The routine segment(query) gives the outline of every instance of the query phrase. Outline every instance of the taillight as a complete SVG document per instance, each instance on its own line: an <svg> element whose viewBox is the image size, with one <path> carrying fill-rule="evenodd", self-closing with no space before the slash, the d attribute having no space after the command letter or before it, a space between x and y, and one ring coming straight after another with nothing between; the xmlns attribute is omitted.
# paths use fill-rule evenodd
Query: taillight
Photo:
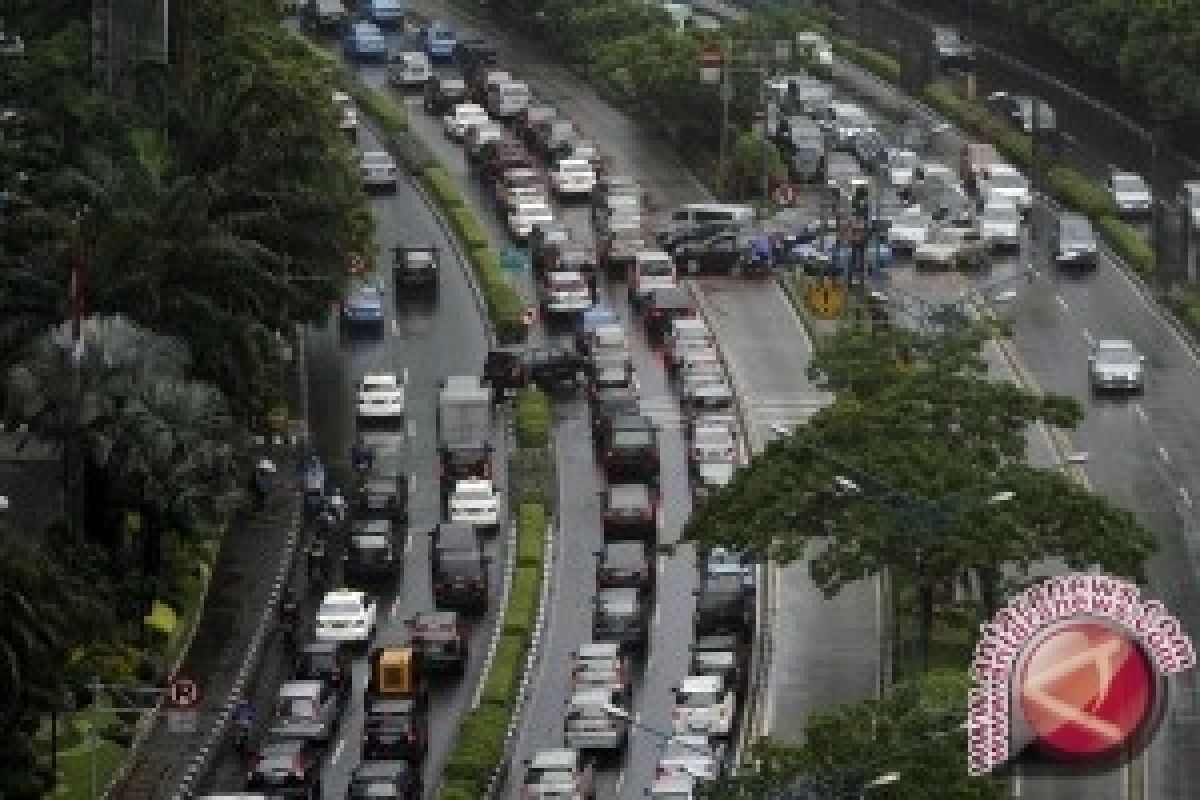
<svg viewBox="0 0 1200 800"><path fill-rule="evenodd" d="M417 736L415 731L410 730L407 737L408 741L410 745L415 745L417 741Z"/></svg>
<svg viewBox="0 0 1200 800"><path fill-rule="evenodd" d="M484 590L484 582L476 580L472 582L472 587L478 590Z"/></svg>

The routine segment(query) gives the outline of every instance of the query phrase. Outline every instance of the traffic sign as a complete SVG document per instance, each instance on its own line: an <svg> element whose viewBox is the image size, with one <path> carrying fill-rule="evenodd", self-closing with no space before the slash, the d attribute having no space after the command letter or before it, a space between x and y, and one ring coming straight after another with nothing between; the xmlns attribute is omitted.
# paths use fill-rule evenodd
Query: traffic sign
<svg viewBox="0 0 1200 800"><path fill-rule="evenodd" d="M198 713L195 709L168 709L167 716L168 732L175 734L196 734L198 727Z"/></svg>
<svg viewBox="0 0 1200 800"><path fill-rule="evenodd" d="M200 702L201 696L199 685L196 681L185 677L175 677L167 689L167 701L169 706L176 709L191 709Z"/></svg>
<svg viewBox="0 0 1200 800"><path fill-rule="evenodd" d="M845 291L839 286L827 281L821 284L810 287L805 294L806 303L813 314L820 319L827 320L836 319L840 316L845 303Z"/></svg>

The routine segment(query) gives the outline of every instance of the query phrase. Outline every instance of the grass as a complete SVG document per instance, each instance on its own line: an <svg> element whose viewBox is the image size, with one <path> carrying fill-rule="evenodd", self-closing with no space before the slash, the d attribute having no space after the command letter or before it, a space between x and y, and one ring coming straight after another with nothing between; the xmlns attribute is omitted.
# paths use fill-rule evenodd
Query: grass
<svg viewBox="0 0 1200 800"><path fill-rule="evenodd" d="M939 607L935 610L928 665L929 670L944 668L962 671L970 664L973 653L979 621L973 609L966 611L958 607L952 608ZM920 673L919 656L919 621L915 587L910 578L893 572L891 576L893 615L893 681L897 682Z"/></svg>
<svg viewBox="0 0 1200 800"><path fill-rule="evenodd" d="M468 796L475 798L482 797L491 775L504 756L504 741L511 718L511 707L484 704L466 714L461 723L453 752L444 769L444 773L449 785L454 785L457 791L469 790ZM441 795L442 800L446 800L447 795Z"/></svg>
<svg viewBox="0 0 1200 800"><path fill-rule="evenodd" d="M91 800L92 743L88 731L88 721L80 718L91 716L81 712L67 718L64 724L83 723L81 730L73 735L78 741L60 750L57 757L58 783L51 795L56 800ZM99 796L124 760L126 748L101 737L97 737L95 751L96 783L97 793L93 796Z"/></svg>
<svg viewBox="0 0 1200 800"><path fill-rule="evenodd" d="M527 633L513 634L506 632L499 640L489 675L481 695L481 703L507 708L511 706L518 690L525 670L528 639Z"/></svg>
<svg viewBox="0 0 1200 800"><path fill-rule="evenodd" d="M545 393L534 385L521 390L516 399L515 410L516 438L518 446L522 448L543 449L548 445L552 421L550 403Z"/></svg>
<svg viewBox="0 0 1200 800"><path fill-rule="evenodd" d="M540 567L544 559L546 515L544 506L538 503L522 503L518 510L518 526L517 567Z"/></svg>

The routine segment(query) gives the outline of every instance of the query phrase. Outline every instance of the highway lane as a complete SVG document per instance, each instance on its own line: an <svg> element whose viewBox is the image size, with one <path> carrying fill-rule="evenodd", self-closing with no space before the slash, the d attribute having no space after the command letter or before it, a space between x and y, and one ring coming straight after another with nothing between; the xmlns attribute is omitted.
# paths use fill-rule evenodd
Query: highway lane
<svg viewBox="0 0 1200 800"><path fill-rule="evenodd" d="M345 459L353 434L353 381L367 372L409 370L407 461L414 480L410 490L411 531L399 590L382 600L376 644L406 640L403 620L416 611L432 608L427 530L440 519L434 432L437 382L446 375L479 373L487 347L487 338L473 292L449 239L408 179L401 177L396 195L379 195L371 201L377 227L377 276L384 289L388 316L384 338L377 342L347 342L339 335L335 311L328 325L308 331L313 438L319 452L332 460ZM493 612L472 624L468 672L460 682L440 686L432 695L429 722L430 750L425 766L426 786L432 786L446 759L461 715L467 710L479 678L494 625ZM396 244L434 244L442 249L443 271L440 297L435 308L396 310L392 301L390 248ZM366 681L365 658L355 662L353 702L343 718L337 740L331 748L324 771L323 794L329 798L343 798L350 772L358 762L362 720L362 691ZM243 775L231 753L219 763L209 783L210 790L239 790ZM490 543L493 610L501 597L506 541L503 534ZM498 423L496 468L501 487L506 483L504 427ZM377 138L364 129L359 140L364 147L378 147ZM280 677L282 664L264 665L264 673Z"/></svg>

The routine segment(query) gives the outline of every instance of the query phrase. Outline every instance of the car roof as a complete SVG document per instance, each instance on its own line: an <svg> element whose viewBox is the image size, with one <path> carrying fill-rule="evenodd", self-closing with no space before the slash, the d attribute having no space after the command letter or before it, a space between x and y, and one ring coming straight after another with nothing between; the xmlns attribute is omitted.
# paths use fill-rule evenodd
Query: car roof
<svg viewBox="0 0 1200 800"><path fill-rule="evenodd" d="M573 749L560 748L558 749L541 750L535 753L530 763L530 767L534 769L553 769L557 768L575 770L579 760L579 752Z"/></svg>
<svg viewBox="0 0 1200 800"><path fill-rule="evenodd" d="M467 492L476 491L486 491L491 492L493 489L492 481L487 479L463 479L456 481L454 491L456 492L463 491Z"/></svg>
<svg viewBox="0 0 1200 800"><path fill-rule="evenodd" d="M609 611L634 610L640 607L640 593L638 589L625 587L613 587L598 590L596 594L596 604Z"/></svg>
<svg viewBox="0 0 1200 800"><path fill-rule="evenodd" d="M723 680L718 676L693 676L695 675L684 678L679 689L683 692L689 693L694 692L718 692L722 690L723 686Z"/></svg>
<svg viewBox="0 0 1200 800"><path fill-rule="evenodd" d="M334 602L362 602L365 597L365 592L360 590L342 588L330 591L325 594L322 603Z"/></svg>
<svg viewBox="0 0 1200 800"><path fill-rule="evenodd" d="M307 680L305 681L288 681L280 685L277 696L280 698L297 698L310 697L321 693L324 685L323 682L316 680Z"/></svg>
<svg viewBox="0 0 1200 800"><path fill-rule="evenodd" d="M577 655L579 659L590 658L620 657L620 647L618 643L614 642L589 642L579 646L577 651Z"/></svg>
<svg viewBox="0 0 1200 800"><path fill-rule="evenodd" d="M1122 339L1106 339L1097 341L1095 348L1097 350L1107 350L1111 351L1124 350L1135 350L1136 348L1131 341Z"/></svg>
<svg viewBox="0 0 1200 800"><path fill-rule="evenodd" d="M388 547L391 543L388 537L380 535L371 534L369 535L357 535L351 537L352 544L358 549L379 549Z"/></svg>
<svg viewBox="0 0 1200 800"><path fill-rule="evenodd" d="M380 760L365 760L356 765L352 773L352 780L360 778L367 779L381 779L394 778L403 774L412 772L412 767L407 761L397 760L384 761Z"/></svg>

